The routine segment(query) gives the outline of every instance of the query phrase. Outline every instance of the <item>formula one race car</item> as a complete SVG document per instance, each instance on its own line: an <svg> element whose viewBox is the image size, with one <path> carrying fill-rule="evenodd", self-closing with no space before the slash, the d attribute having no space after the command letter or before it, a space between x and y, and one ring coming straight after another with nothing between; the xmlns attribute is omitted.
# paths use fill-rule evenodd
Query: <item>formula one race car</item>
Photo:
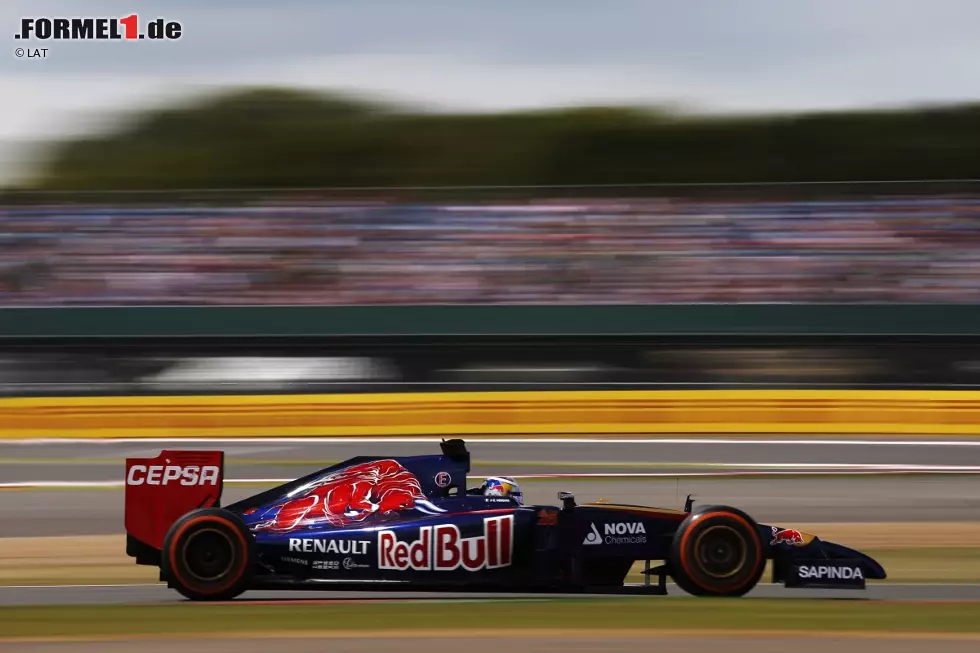
<svg viewBox="0 0 980 653"><path fill-rule="evenodd" d="M667 575L682 589L694 595L742 596L758 583L768 560L772 560L773 580L792 587L864 589L866 580L886 578L882 565L864 554L799 531L758 524L741 510L725 506L693 506L689 497L684 511L608 503L578 504L570 493L559 493L561 506L526 506L512 497L467 492L466 478L471 460L462 440L442 441L442 454L391 458L356 457L222 508L223 453L212 451L164 451L155 459L127 459L125 509L127 552L139 564L160 567L160 579L190 600L228 600L250 589L293 589L635 593L665 594ZM636 561L644 562L643 583L624 583ZM652 569L649 561L664 561Z"/></svg>

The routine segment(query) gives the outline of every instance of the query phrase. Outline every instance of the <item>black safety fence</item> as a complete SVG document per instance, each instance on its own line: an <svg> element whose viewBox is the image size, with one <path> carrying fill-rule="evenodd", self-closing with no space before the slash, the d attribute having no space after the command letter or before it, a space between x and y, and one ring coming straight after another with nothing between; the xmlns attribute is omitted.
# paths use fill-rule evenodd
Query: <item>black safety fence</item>
<svg viewBox="0 0 980 653"><path fill-rule="evenodd" d="M708 388L980 388L980 339L783 338L624 338L541 337L537 338L348 338L324 340L130 341L0 343L0 396L270 393L316 393L595 389Z"/></svg>

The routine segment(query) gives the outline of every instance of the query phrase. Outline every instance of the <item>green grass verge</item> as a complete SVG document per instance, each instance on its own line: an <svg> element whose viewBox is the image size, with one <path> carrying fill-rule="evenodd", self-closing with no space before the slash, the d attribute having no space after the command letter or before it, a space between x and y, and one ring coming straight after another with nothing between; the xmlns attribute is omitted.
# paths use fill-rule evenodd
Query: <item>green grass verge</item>
<svg viewBox="0 0 980 653"><path fill-rule="evenodd" d="M0 607L0 637L132 635L164 633L177 634L233 632L355 630L366 633L388 630L488 629L488 613L494 624L507 624L508 629L625 629L629 628L770 630L918 632L980 633L980 604L906 604L857 601L781 600L758 599L722 600L684 598L670 599L640 597L629 599L573 599L495 602L493 607L465 601L428 603L363 601L331 604L251 605L246 602L228 605Z"/></svg>

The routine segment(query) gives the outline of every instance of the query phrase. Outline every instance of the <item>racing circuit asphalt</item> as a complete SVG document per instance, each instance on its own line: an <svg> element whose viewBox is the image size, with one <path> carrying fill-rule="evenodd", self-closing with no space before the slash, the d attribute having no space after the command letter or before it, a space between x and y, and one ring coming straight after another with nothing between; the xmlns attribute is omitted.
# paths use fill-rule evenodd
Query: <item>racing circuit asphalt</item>
<svg viewBox="0 0 980 653"><path fill-rule="evenodd" d="M745 509L761 522L868 522L975 521L980 513L980 474L928 474L908 476L799 476L814 471L853 471L849 468L813 468L808 465L919 465L980 469L980 440L901 439L714 439L680 437L657 440L578 438L571 440L470 440L474 482L485 474L517 475L530 503L555 503L558 490L573 490L581 502L605 498L621 502L680 508L688 492L700 503L726 503ZM122 479L124 458L154 456L163 448L223 449L226 453L226 480L266 479L264 483L226 485L224 503L255 493L278 479L294 478L330 463L358 455L408 455L438 452L438 437L396 441L359 441L330 439L199 442L121 441L0 443L0 484L39 481L115 483L116 487L93 489L77 488L0 491L3 537L105 534L122 533ZM122 603L169 602L179 600L176 594L157 584L95 587L0 587L0 606L39 603ZM799 595L898 600L980 600L980 585L876 585L863 593L808 592ZM387 593L301 593L286 594L290 599L384 598ZM683 473L789 473L778 477L689 477ZM800 593L762 584L752 595L790 597ZM652 477L584 477L580 474L620 474L626 472L663 475ZM279 598L278 593L254 592L242 598L251 600ZM560 478L522 478L546 474L561 474ZM392 594L406 598L420 595Z"/></svg>
<svg viewBox="0 0 980 653"><path fill-rule="evenodd" d="M173 590L162 584L130 585L0 586L0 606L23 605L149 604L188 602ZM845 600L929 601L980 602L980 585L930 584L870 584L864 591L795 589L761 582L748 596L756 598L823 598ZM486 600L562 598L570 595L445 592L438 593L376 591L370 592L304 591L252 591L244 594L233 602L240 603L276 601L281 602L336 601L340 600L361 601L400 599L407 600L438 600L461 599ZM638 600L666 600L671 596L682 597L689 596L673 584L667 583L668 597L632 597ZM575 595L583 598L591 595Z"/></svg>
<svg viewBox="0 0 980 653"><path fill-rule="evenodd" d="M867 476L800 476L835 470L792 465L922 465L980 469L980 440L937 441L892 439L883 441L749 440L708 443L691 437L668 440L579 440L470 441L473 485L485 474L508 474L517 476L530 503L555 503L558 490L574 491L580 502L601 499L666 507L682 507L686 494L693 493L697 502L726 503L743 508L762 522L839 522L974 521L980 513L980 473ZM292 479L332 462L358 455L408 455L438 452L437 437L406 442L321 440L184 442L0 443L0 484L39 481L116 483L111 489L67 488L0 492L3 537L122 533L123 494L121 488L125 457L155 456L162 448L220 448L226 452L225 503L256 493L277 479ZM691 473L740 473L786 473L776 477L691 477ZM648 477L584 476L580 475L632 473L657 475ZM240 485L234 480L267 479L263 482ZM525 478L554 473L559 478Z"/></svg>
<svg viewBox="0 0 980 653"><path fill-rule="evenodd" d="M710 438L688 437L664 438L599 438L486 438L466 440L473 465L473 475L497 473L515 475L570 473L688 473L696 471L779 471L809 471L813 464L971 467L980 473L980 441L960 437L953 439L879 438ZM163 448L224 449L230 478L291 478L324 465L360 455L402 456L439 453L437 437L427 438L314 438L187 441L109 440L38 442L0 441L0 482L36 480L121 480L121 467L126 457L154 456Z"/></svg>
<svg viewBox="0 0 980 653"><path fill-rule="evenodd" d="M88 605L170 603L187 603L186 599L162 584L142 584L138 585L81 585L0 587L0 605ZM980 602L980 585L869 583L866 590L835 590L791 589L769 583L760 583L746 596L754 598L783 598L897 601L957 601ZM287 591L251 591L234 600L235 604L255 602L362 601L366 602L391 599L444 601L450 599L492 600L561 598L571 596L566 594L516 594L498 593L377 591L371 592ZM687 597L686 593L675 585L667 583L667 596L633 596L637 600L667 600L671 597ZM595 595L624 598L622 595ZM592 595L578 594L580 598Z"/></svg>

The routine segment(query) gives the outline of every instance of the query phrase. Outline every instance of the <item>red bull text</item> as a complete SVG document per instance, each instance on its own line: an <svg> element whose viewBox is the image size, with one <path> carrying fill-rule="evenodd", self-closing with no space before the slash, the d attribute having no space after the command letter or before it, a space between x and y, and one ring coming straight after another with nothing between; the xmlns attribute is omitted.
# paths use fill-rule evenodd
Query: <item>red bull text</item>
<svg viewBox="0 0 980 653"><path fill-rule="evenodd" d="M458 526L447 524L421 527L419 531L419 538L413 542L398 541L396 533L390 530L383 530L378 532L378 568L382 570L452 571L461 568L470 571L508 567L512 564L514 515L484 519L484 532L480 535L464 539Z"/></svg>

